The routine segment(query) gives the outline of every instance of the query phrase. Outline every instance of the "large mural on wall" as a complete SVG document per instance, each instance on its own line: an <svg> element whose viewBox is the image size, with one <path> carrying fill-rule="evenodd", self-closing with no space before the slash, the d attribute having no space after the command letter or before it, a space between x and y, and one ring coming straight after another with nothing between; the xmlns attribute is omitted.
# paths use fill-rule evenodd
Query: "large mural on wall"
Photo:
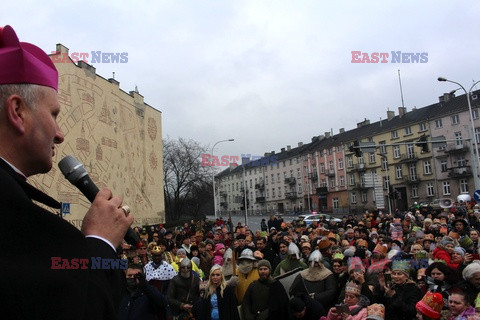
<svg viewBox="0 0 480 320"><path fill-rule="evenodd" d="M163 182L163 169L161 112L144 103L143 98L137 91L127 93L121 90L117 81L111 79L107 80L95 74L95 68L83 63L76 64L70 63L56 63L59 74L59 99L62 109L57 119L66 140L56 148L53 168L48 174L36 176L30 179L32 183L59 201L70 204L70 213L62 216L79 229L84 216L90 205L87 199L72 185L66 180L56 165L65 155L72 155L80 161L99 188L106 187L110 188L114 194L122 196L125 204L129 205L135 218L134 226L158 224L165 221Z"/></svg>

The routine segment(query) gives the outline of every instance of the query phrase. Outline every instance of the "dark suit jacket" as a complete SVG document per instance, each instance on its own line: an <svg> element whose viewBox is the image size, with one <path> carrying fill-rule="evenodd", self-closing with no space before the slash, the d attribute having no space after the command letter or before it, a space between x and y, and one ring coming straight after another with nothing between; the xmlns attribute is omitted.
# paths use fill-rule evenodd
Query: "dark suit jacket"
<svg viewBox="0 0 480 320"><path fill-rule="evenodd" d="M123 274L120 270L99 270L81 269L80 263L76 269L67 269L67 263L62 270L51 268L62 264L53 263L52 258L58 257L68 260L68 268L76 267L72 262L97 257L116 259L117 255L113 249L103 241L92 238L87 238L71 224L34 203L32 199L53 207L59 207L59 203L30 185L6 163L0 158L0 301L2 301L2 318L7 319L114 319L117 313L122 286L125 282Z"/></svg>

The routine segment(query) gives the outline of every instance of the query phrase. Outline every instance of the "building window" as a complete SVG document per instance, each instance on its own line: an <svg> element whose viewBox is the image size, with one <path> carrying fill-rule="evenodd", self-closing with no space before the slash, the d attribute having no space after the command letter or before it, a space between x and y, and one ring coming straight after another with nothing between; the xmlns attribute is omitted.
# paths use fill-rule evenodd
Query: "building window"
<svg viewBox="0 0 480 320"><path fill-rule="evenodd" d="M345 186L345 180L344 176L341 176L339 177L340 181L340 186L343 187Z"/></svg>
<svg viewBox="0 0 480 320"><path fill-rule="evenodd" d="M446 159L442 159L440 160L441 172L447 172L448 168L447 164L447 160Z"/></svg>
<svg viewBox="0 0 480 320"><path fill-rule="evenodd" d="M375 153L369 153L369 159L371 164L374 164L376 161Z"/></svg>
<svg viewBox="0 0 480 320"><path fill-rule="evenodd" d="M386 145L385 147L386 142L384 141L382 141L378 144L380 144L380 153L385 154L386 152Z"/></svg>
<svg viewBox="0 0 480 320"><path fill-rule="evenodd" d="M321 183L322 187L327 187L327 184L326 179L322 179Z"/></svg>
<svg viewBox="0 0 480 320"><path fill-rule="evenodd" d="M333 198L332 201L332 205L334 209L338 209L339 207L339 202L338 198Z"/></svg>
<svg viewBox="0 0 480 320"><path fill-rule="evenodd" d="M435 121L435 128L442 128L443 124L442 126L442 119L438 119L436 120Z"/></svg>
<svg viewBox="0 0 480 320"><path fill-rule="evenodd" d="M397 139L398 137L398 132L395 130L391 132L391 139Z"/></svg>
<svg viewBox="0 0 480 320"><path fill-rule="evenodd" d="M414 198L418 198L418 186L416 185L412 185L411 192L412 192L411 197Z"/></svg>
<svg viewBox="0 0 480 320"><path fill-rule="evenodd" d="M301 172L300 168L297 168L297 177L300 178L301 178Z"/></svg>
<svg viewBox="0 0 480 320"><path fill-rule="evenodd" d="M388 170L388 161L386 157L382 157L382 169L384 170Z"/></svg>
<svg viewBox="0 0 480 320"><path fill-rule="evenodd" d="M480 128L475 128L475 133L476 143L479 144L480 144Z"/></svg>
<svg viewBox="0 0 480 320"><path fill-rule="evenodd" d="M427 196L434 196L434 188L432 183L427 183L426 186L426 190Z"/></svg>
<svg viewBox="0 0 480 320"><path fill-rule="evenodd" d="M277 181L279 184L281 180L280 177L280 173L277 173Z"/></svg>
<svg viewBox="0 0 480 320"><path fill-rule="evenodd" d="M410 158L414 158L414 145L412 144L407 144L406 147L407 153L407 157Z"/></svg>
<svg viewBox="0 0 480 320"><path fill-rule="evenodd" d="M384 177L384 189L387 190L389 189L390 182L390 178L391 177L388 176Z"/></svg>
<svg viewBox="0 0 480 320"><path fill-rule="evenodd" d="M432 173L431 169L431 165L430 160L425 160L424 163L423 168L424 166L424 174L430 174Z"/></svg>
<svg viewBox="0 0 480 320"><path fill-rule="evenodd" d="M330 188L335 188L335 179L330 179Z"/></svg>
<svg viewBox="0 0 480 320"><path fill-rule="evenodd" d="M462 133L460 132L456 132L454 133L455 137L456 142L455 140L455 142L457 146L459 146L463 145L462 137Z"/></svg>
<svg viewBox="0 0 480 320"><path fill-rule="evenodd" d="M271 174L271 183L274 184L275 183L274 178L274 174Z"/></svg>
<svg viewBox="0 0 480 320"><path fill-rule="evenodd" d="M333 161L329 161L329 169L330 171L334 171L334 162Z"/></svg>
<svg viewBox="0 0 480 320"><path fill-rule="evenodd" d="M343 169L343 159L341 158L339 159L338 160L338 169Z"/></svg>
<svg viewBox="0 0 480 320"><path fill-rule="evenodd" d="M479 112L477 107L476 109L472 109L472 116L474 120L475 118L475 120L479 118Z"/></svg>
<svg viewBox="0 0 480 320"><path fill-rule="evenodd" d="M351 156L347 156L347 167L349 168L353 167L353 156L349 155Z"/></svg>
<svg viewBox="0 0 480 320"><path fill-rule="evenodd" d="M412 134L411 129L411 127L406 127L405 130L405 135L411 135Z"/></svg>
<svg viewBox="0 0 480 320"><path fill-rule="evenodd" d="M443 195L449 195L451 194L450 189L450 182L448 181L443 181L442 184Z"/></svg>
<svg viewBox="0 0 480 320"><path fill-rule="evenodd" d="M324 163L320 163L320 171L321 173L325 173L325 164Z"/></svg>
<svg viewBox="0 0 480 320"><path fill-rule="evenodd" d="M403 178L402 177L402 169L401 165L397 165L395 170L396 174L396 178L399 179Z"/></svg>
<svg viewBox="0 0 480 320"><path fill-rule="evenodd" d="M393 147L394 157L395 158L400 158L400 146L397 145Z"/></svg>
<svg viewBox="0 0 480 320"><path fill-rule="evenodd" d="M420 123L419 126L419 131L422 132L427 131L427 127L426 123Z"/></svg>
<svg viewBox="0 0 480 320"><path fill-rule="evenodd" d="M363 203L364 201L364 203L368 201L367 197L367 193L366 192L362 192L361 196L362 200Z"/></svg>
<svg viewBox="0 0 480 320"><path fill-rule="evenodd" d="M352 204L356 204L356 194L355 193L351 193L351 202Z"/></svg>
<svg viewBox="0 0 480 320"><path fill-rule="evenodd" d="M461 179L460 182L460 193L468 193L468 183L466 179Z"/></svg>
<svg viewBox="0 0 480 320"><path fill-rule="evenodd" d="M460 124L459 123L459 115L457 114L452 116L451 115L451 119L452 125Z"/></svg>
<svg viewBox="0 0 480 320"><path fill-rule="evenodd" d="M278 187L278 197L281 198L282 194L281 187Z"/></svg>
<svg viewBox="0 0 480 320"><path fill-rule="evenodd" d="M417 180L416 165L415 163L411 163L409 167L410 181L415 181Z"/></svg>
<svg viewBox="0 0 480 320"><path fill-rule="evenodd" d="M354 174L350 174L349 177L349 185L354 185L355 183L355 178Z"/></svg>

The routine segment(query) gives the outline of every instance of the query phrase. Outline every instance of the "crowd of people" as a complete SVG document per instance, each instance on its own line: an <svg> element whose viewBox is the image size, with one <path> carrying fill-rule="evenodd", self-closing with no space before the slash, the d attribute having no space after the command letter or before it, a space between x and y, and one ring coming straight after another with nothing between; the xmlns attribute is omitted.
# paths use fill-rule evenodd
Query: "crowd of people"
<svg viewBox="0 0 480 320"><path fill-rule="evenodd" d="M150 311L151 319L320 319L324 320L399 319L469 319L480 318L480 267L478 246L480 209L473 201L452 208L435 210L420 206L411 211L388 214L377 210L359 215L344 216L341 222L319 220L307 225L299 219L287 222L276 216L262 222L260 230L252 230L246 225L233 225L232 220L219 218L214 221L193 221L173 230L167 230L161 225L136 230L142 239L142 247L138 249L123 245L122 257L129 259L129 267L143 269L144 276L129 288L130 293L124 297L122 304L124 319L129 319L127 310L133 308L136 295L145 290L143 295L151 298L151 303L145 302L145 317ZM154 287L163 299L151 293Z"/></svg>

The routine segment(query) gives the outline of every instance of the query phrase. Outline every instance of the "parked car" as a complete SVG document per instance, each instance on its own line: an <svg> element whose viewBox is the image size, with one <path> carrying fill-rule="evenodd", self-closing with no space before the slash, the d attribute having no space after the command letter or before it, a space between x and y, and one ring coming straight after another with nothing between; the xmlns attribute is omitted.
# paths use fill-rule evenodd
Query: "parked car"
<svg viewBox="0 0 480 320"><path fill-rule="evenodd" d="M320 221L320 217L323 217L323 221L328 221L332 220L338 223L343 221L340 219L327 214L322 213L318 213L316 214L304 215L300 215L299 218L300 219L308 226L309 225L313 222L315 221L318 222Z"/></svg>

